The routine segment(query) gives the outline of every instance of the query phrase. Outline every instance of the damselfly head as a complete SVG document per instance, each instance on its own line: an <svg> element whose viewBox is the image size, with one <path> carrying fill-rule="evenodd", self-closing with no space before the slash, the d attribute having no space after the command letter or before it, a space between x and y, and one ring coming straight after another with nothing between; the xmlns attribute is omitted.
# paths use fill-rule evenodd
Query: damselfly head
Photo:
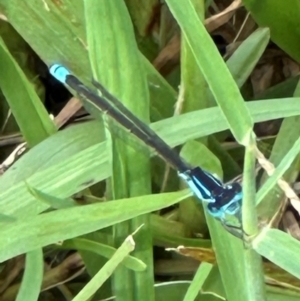
<svg viewBox="0 0 300 301"><path fill-rule="evenodd" d="M224 185L223 190L222 192L214 195L215 199L215 203L209 203L207 208L208 208L209 213L213 216L219 219L223 219L227 215L235 215L239 214L241 209L242 203L242 188L240 184L235 182L227 185Z"/></svg>

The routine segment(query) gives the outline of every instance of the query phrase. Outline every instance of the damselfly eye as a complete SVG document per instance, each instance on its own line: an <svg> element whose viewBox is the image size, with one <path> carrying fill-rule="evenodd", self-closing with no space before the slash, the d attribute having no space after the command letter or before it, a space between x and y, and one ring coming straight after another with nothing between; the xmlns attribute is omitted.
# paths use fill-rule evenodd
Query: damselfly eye
<svg viewBox="0 0 300 301"><path fill-rule="evenodd" d="M221 219L223 216L224 215L223 212L221 212L220 208L217 208L214 203L210 203L207 205L207 209L210 214L211 215L216 218Z"/></svg>
<svg viewBox="0 0 300 301"><path fill-rule="evenodd" d="M240 209L240 204L237 202L233 203L231 205L227 206L226 211L227 214L230 215L235 215Z"/></svg>

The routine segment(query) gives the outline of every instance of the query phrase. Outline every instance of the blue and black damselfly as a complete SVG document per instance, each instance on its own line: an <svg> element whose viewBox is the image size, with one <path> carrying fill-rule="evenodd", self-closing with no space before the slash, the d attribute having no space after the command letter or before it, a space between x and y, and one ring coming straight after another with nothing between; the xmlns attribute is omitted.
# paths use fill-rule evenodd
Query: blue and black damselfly
<svg viewBox="0 0 300 301"><path fill-rule="evenodd" d="M195 195L199 200L207 203L207 209L210 215L219 220L226 226L226 216L237 216L239 219L241 215L242 197L242 189L240 184L236 182L229 184L224 184L213 175L199 167L193 167L189 165L171 148L147 125L138 118L129 110L116 98L107 91L100 83L93 81L93 85L101 92L101 96L95 93L67 70L64 66L57 64L50 67L50 73L59 81L68 86L78 93L79 97L92 104L103 112L108 115L151 148L165 161L178 171L178 175L185 181Z"/></svg>

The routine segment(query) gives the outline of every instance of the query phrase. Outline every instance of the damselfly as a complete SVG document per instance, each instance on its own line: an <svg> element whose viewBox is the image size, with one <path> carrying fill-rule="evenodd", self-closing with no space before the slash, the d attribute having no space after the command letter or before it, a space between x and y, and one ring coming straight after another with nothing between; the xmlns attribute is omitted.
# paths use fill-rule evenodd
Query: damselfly
<svg viewBox="0 0 300 301"><path fill-rule="evenodd" d="M178 175L184 180L198 199L207 203L207 210L211 215L226 225L226 216L240 216L241 212L242 198L242 189L239 183L224 184L213 175L199 167L191 167L171 148L147 125L138 118L129 110L116 98L112 95L99 83L93 81L93 85L101 92L101 96L96 94L73 75L62 65L56 64L50 67L50 73L59 81L68 86L78 93L79 97L85 102L86 101L107 114L117 122L130 131L134 135L155 151L160 157L178 171Z"/></svg>

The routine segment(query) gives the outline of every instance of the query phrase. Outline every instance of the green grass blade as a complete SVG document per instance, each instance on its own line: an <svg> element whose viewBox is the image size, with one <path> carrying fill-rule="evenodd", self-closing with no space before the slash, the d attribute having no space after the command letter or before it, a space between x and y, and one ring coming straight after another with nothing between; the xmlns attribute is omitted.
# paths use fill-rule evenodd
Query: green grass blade
<svg viewBox="0 0 300 301"><path fill-rule="evenodd" d="M1 70L5 70L5 71L0 78L0 87L9 105L12 112L25 139L30 147L35 145L46 138L50 135L56 132L56 128L53 122L50 118L44 106L36 93L32 84L28 80L6 47L2 39L0 38L0 63Z"/></svg>
<svg viewBox="0 0 300 301"><path fill-rule="evenodd" d="M279 132L277 136L271 153L270 160L274 165L280 167L280 169L276 170L274 175L269 179L265 177L269 185L280 175L281 171L285 170L290 165L290 166L284 175L284 179L288 182L292 182L296 180L298 168L299 154L295 159L294 164L290 164L289 161L293 158L295 158L295 153L293 155L292 151L295 150L300 133L300 129L298 126L300 119L300 117L296 115L296 116L284 119ZM276 185L265 197L263 201L259 204L257 208L261 218L264 220L269 220L277 212L281 205L282 199L285 193L281 190L278 190ZM299 81L294 92L295 100L300 94L300 86ZM257 198L261 199L261 197L264 193L263 189L262 191L258 193ZM261 188L269 191L268 185ZM286 155L290 153L290 157Z"/></svg>
<svg viewBox="0 0 300 301"><path fill-rule="evenodd" d="M62 248L82 250L89 251L105 257L107 258L111 258L116 250L116 249L110 246L101 243L86 239L82 238L73 238L75 239L65 241L61 247ZM129 256L125 258L125 260L121 263L129 269L131 269L138 272L144 271L146 269L146 265L140 260L132 256Z"/></svg>
<svg viewBox="0 0 300 301"><path fill-rule="evenodd" d="M256 192L256 188L255 175L256 177L255 165L256 161L254 148L255 146L255 140L252 144L246 147L243 177L243 196L242 219L242 228L246 236L252 236L257 234L258 230L257 224L258 222L254 201ZM247 300L266 300L264 277L262 266L262 258L255 252L251 249L247 249L242 253L243 259L245 283L244 289L247 296Z"/></svg>
<svg viewBox="0 0 300 301"><path fill-rule="evenodd" d="M67 129L50 137L31 150L18 161L13 168L7 171L0 179L0 196L2 200L0 204L0 211L5 215L25 216L29 214L37 214L48 207L37 202L29 192L23 181L26 180L30 185L57 197L66 198L79 191L109 177L111 173L111 166L108 160L108 153L107 146L103 139L103 125L95 121ZM152 128L171 146L175 146L196 138L227 129L227 124L218 107L189 113L171 118L152 124ZM275 118L300 115L299 98L282 99L252 102L247 105L255 121L264 121L270 118ZM61 145L56 153L52 153L53 145ZM280 105L282 101L286 102L283 109Z"/></svg>
<svg viewBox="0 0 300 301"><path fill-rule="evenodd" d="M269 42L270 36L270 32L268 28L259 28L253 33L245 40L241 44L237 49L227 61L226 64L236 82L237 86L241 88L251 74L258 62L266 48Z"/></svg>
<svg viewBox="0 0 300 301"><path fill-rule="evenodd" d="M26 218L7 224L2 228L0 240L0 262L8 259L26 252L64 240L68 239L98 230L146 213L152 212L179 202L186 197L186 191L183 192L169 193L145 196L100 203L72 208L62 209L48 213Z"/></svg>
<svg viewBox="0 0 300 301"><path fill-rule="evenodd" d="M183 301L190 301L195 300L195 299L199 293L203 284L205 281L212 268L212 265L207 263L202 263L199 267L192 281L191 285L190 285L184 298Z"/></svg>
<svg viewBox="0 0 300 301"><path fill-rule="evenodd" d="M223 60L219 54L213 42L199 18L190 0L186 1L167 0L166 2L180 26L185 38L190 46L199 67L207 81L211 89L216 101L221 109L229 125L230 129L238 142L244 145L248 145L253 125L253 121L241 95L240 92Z"/></svg>
<svg viewBox="0 0 300 301"><path fill-rule="evenodd" d="M187 141L208 135L228 129L228 125L224 116L219 108L215 107L192 112L166 119L162 121L151 124L151 127L169 144L174 147L174 146L182 144ZM273 99L249 102L246 104L255 122L259 122L276 119L284 117L296 116L300 114L300 108L299 106L300 98L286 98L282 99ZM282 102L284 101L285 105L286 106L282 107Z"/></svg>
<svg viewBox="0 0 300 301"><path fill-rule="evenodd" d="M103 267L85 286L75 297L72 301L78 301L87 300L93 296L96 292L102 285L112 274L121 262L125 260L129 253L133 251L135 246L135 243L131 235L125 239L125 240L121 246L117 250L112 257Z"/></svg>
<svg viewBox="0 0 300 301"><path fill-rule="evenodd" d="M287 171L298 155L300 151L300 138L298 138L295 142L293 146L279 164L273 174L273 175L269 176L265 183L264 184L260 189L257 194L256 199L257 206L272 189L276 185L278 181L284 174Z"/></svg>
<svg viewBox="0 0 300 301"><path fill-rule="evenodd" d="M252 242L252 246L254 250L264 257L271 261L283 269L300 279L300 266L298 253L300 246L300 242L288 234L276 229L264 229ZM273 247L276 246L276 248Z"/></svg>
<svg viewBox="0 0 300 301"><path fill-rule="evenodd" d="M41 202L43 202L48 206L51 208L56 209L61 209L71 207L76 207L77 205L75 201L71 198L63 199L52 196L47 194L43 192L38 189L34 188L30 186L26 183L28 191L29 191L34 198Z"/></svg>
<svg viewBox="0 0 300 301"><path fill-rule="evenodd" d="M132 112L143 120L149 121L149 96L145 72L137 45L129 13L123 0L116 0L105 2L100 7L96 1L85 1L85 10L87 34L87 39L89 47L89 56L94 77L105 86L108 90L122 101ZM149 216L138 216L131 221L114 226L115 245L118 245L128 234L141 225L146 224L135 237L137 246L132 254L146 263L147 267L146 271L142 273L133 273L121 266L114 274L114 286L118 300L127 300L132 299L150 301L154 299L154 292L152 240L149 224ZM151 190L150 185L151 181L150 177L149 152L137 152L118 139L113 139L113 153L111 190L113 198L120 198L148 194ZM123 32L117 36L116 32ZM134 287L134 291L127 288Z"/></svg>
<svg viewBox="0 0 300 301"><path fill-rule="evenodd" d="M300 45L300 31L298 25L300 14L300 3L296 0L290 0L288 7L285 1L278 1L266 0L262 3L261 1L257 0L244 0L243 3L247 9L251 12L251 15L260 27L266 27L270 28L271 36L272 40L281 48L297 61L299 61L300 59L299 49Z"/></svg>
<svg viewBox="0 0 300 301"><path fill-rule="evenodd" d="M39 202L32 196L28 190L24 180L31 186L56 197L66 198L83 189L110 176L110 166L108 160L107 146L105 142L94 143L99 139L101 140L99 128L100 124L96 122L72 128L66 131L60 132L41 143L27 153L8 171L2 176L0 182L2 202L0 202L1 211L5 214L21 217L22 216L34 215L48 208L46 203ZM61 141L60 148L57 153L50 152L53 148L49 146L56 141ZM92 135L86 135L87 132Z"/></svg>
<svg viewBox="0 0 300 301"><path fill-rule="evenodd" d="M181 78L180 87L182 95L181 96L184 100L182 104L182 109L180 113L183 113L200 109L205 108L208 106L207 94L210 93L202 73L198 66L194 55L186 38L183 36L181 39L181 55L180 62ZM198 1L193 1L195 8L197 14L202 21L204 18L204 4Z"/></svg>
<svg viewBox="0 0 300 301"><path fill-rule="evenodd" d="M38 300L41 288L43 277L44 269L43 254L42 249L38 249L31 251L26 254L25 266L25 270L20 288L17 296L16 301L30 300L31 301Z"/></svg>
<svg viewBox="0 0 300 301"><path fill-rule="evenodd" d="M257 234L258 229L257 226L257 221L258 223L256 212L254 199L256 194L256 160L254 148L255 146L255 141L252 145L246 147L244 164L243 179L243 184L242 217L242 221L243 231L245 231L246 235L250 236Z"/></svg>

